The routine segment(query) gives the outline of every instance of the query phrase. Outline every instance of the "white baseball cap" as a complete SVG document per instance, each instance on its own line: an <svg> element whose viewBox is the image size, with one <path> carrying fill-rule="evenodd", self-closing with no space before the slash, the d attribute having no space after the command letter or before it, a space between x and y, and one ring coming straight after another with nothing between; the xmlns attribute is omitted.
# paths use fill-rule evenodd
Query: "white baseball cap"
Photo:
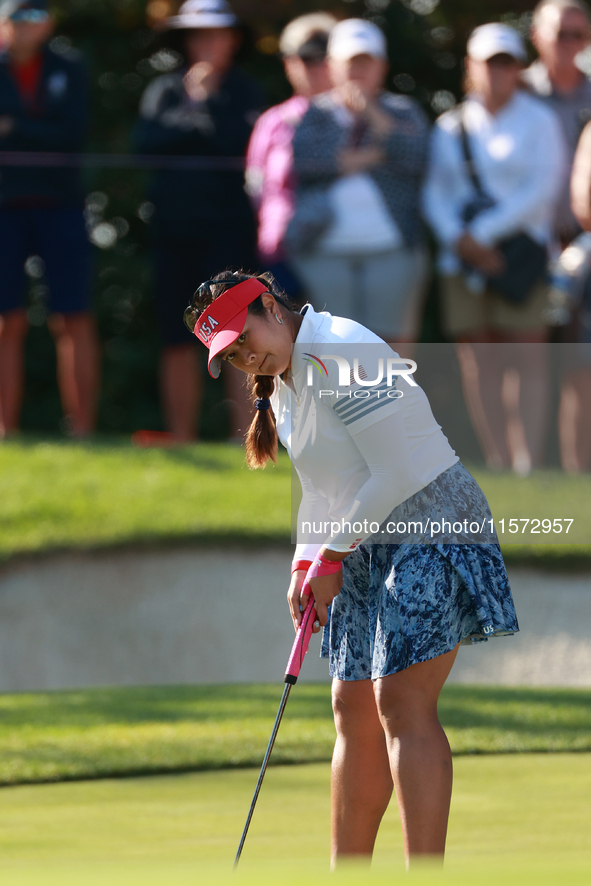
<svg viewBox="0 0 591 886"><path fill-rule="evenodd" d="M187 0L181 6L177 15L167 19L166 26L171 29L190 29L234 27L238 24L238 20L226 0Z"/></svg>
<svg viewBox="0 0 591 886"><path fill-rule="evenodd" d="M477 27L472 33L467 44L467 55L476 61L486 61L496 55L506 54L522 62L527 61L527 55L524 43L518 32L510 26L500 23L490 23Z"/></svg>
<svg viewBox="0 0 591 886"><path fill-rule="evenodd" d="M357 55L366 54L376 58L387 59L387 47L385 35L379 27L373 23L362 19L349 18L342 21L335 25L330 34L328 45L327 54L330 58L341 60L347 60Z"/></svg>

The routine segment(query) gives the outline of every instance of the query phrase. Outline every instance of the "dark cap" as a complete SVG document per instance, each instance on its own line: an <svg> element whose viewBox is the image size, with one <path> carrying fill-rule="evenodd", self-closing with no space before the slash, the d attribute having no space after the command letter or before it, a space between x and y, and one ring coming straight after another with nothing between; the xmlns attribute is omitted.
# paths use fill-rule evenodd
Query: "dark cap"
<svg viewBox="0 0 591 886"><path fill-rule="evenodd" d="M326 56L328 41L328 33L319 31L311 35L298 49L296 55L304 61L323 61Z"/></svg>

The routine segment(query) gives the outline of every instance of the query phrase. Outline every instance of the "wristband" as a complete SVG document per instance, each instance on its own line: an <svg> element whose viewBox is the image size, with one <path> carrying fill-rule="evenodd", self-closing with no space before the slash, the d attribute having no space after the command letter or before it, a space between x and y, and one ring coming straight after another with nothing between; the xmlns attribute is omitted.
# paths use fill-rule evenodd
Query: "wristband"
<svg viewBox="0 0 591 886"><path fill-rule="evenodd" d="M296 560L292 562L291 571L291 576L295 572L299 570L304 570L307 572L311 565L312 565L312 561L308 560L302 560Z"/></svg>
<svg viewBox="0 0 591 886"><path fill-rule="evenodd" d="M336 574L342 567L342 560L331 560L327 558L320 553L318 553L309 570L309 577L311 578L323 575Z"/></svg>
<svg viewBox="0 0 591 886"><path fill-rule="evenodd" d="M342 561L333 561L328 559L319 553L308 570L307 574L302 587L301 593L307 596L310 594L306 591L306 587L309 587L309 581L316 577L335 574L341 570L342 566Z"/></svg>

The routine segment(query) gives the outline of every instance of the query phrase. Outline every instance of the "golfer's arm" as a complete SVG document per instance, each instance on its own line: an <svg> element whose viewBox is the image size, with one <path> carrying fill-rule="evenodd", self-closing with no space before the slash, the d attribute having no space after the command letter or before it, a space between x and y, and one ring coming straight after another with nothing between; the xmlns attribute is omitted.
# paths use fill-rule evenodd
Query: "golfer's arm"
<svg viewBox="0 0 591 886"><path fill-rule="evenodd" d="M367 428L351 435L367 464L370 476L358 492L349 511L341 521L342 529L326 540L324 547L326 551L345 556L373 534L395 507L415 493L421 485L413 470L404 419L400 410L389 415ZM353 523L359 530L359 526L367 527L367 531L354 531ZM373 530L368 528L371 523Z"/></svg>
<svg viewBox="0 0 591 886"><path fill-rule="evenodd" d="M298 509L296 538L297 542L294 554L294 561L301 560L312 560L320 550L326 538L326 532L314 531L314 527L319 528L325 525L330 520L329 513L329 505L327 499L315 490L311 481L306 475L298 471L300 481L302 489L302 498Z"/></svg>

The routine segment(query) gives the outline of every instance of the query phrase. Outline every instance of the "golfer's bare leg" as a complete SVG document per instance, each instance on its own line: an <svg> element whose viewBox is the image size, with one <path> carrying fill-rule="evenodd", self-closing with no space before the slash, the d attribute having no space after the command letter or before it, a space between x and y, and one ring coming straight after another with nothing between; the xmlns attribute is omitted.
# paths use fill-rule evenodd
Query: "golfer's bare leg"
<svg viewBox="0 0 591 886"><path fill-rule="evenodd" d="M332 764L332 860L334 865L338 859L348 856L371 856L380 823L391 797L393 786L384 732L377 713L371 680L345 682L334 679L332 688L333 706L337 735Z"/></svg>
<svg viewBox="0 0 591 886"><path fill-rule="evenodd" d="M0 314L0 438L17 430L19 426L21 406L24 383L24 341L27 330L27 318L24 310L20 309Z"/></svg>
<svg viewBox="0 0 591 886"><path fill-rule="evenodd" d="M438 697L457 655L457 646L453 651L426 662L414 665L399 673L379 679L374 685L377 706L386 736L391 769L397 796L402 825L407 863L418 857L442 857L444 853L452 787L452 762L449 744L438 719L437 706Z"/></svg>

